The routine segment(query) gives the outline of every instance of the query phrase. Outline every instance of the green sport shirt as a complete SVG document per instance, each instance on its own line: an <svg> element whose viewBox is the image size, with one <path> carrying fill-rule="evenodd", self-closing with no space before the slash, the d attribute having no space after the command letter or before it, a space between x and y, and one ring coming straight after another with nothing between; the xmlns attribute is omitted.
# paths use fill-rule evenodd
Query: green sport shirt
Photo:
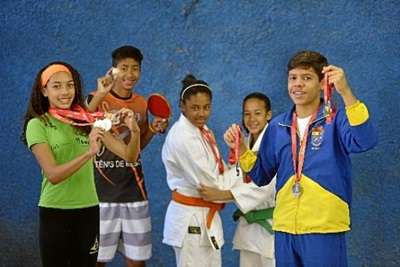
<svg viewBox="0 0 400 267"><path fill-rule="evenodd" d="M39 205L41 207L65 209L72 209L89 207L98 205L98 200L94 180L93 161L89 160L77 171L68 178L60 183L55 185L51 184L42 170L42 176L41 191ZM27 126L26 135L28 146L31 150L32 145L43 143L48 143L57 164L63 164L68 162L87 151L89 146L88 137L80 133L72 126L64 123L54 118L50 115L46 113L46 117L50 120L47 124L38 118L34 118L29 121Z"/></svg>

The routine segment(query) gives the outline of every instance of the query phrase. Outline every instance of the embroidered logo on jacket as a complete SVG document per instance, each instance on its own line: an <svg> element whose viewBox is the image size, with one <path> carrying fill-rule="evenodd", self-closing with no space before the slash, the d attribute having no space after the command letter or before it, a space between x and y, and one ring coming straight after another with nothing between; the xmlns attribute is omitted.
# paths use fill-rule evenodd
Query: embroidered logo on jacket
<svg viewBox="0 0 400 267"><path fill-rule="evenodd" d="M311 142L312 146L311 149L314 150L319 150L321 145L323 141L324 130L323 126L320 126L313 128L311 134Z"/></svg>

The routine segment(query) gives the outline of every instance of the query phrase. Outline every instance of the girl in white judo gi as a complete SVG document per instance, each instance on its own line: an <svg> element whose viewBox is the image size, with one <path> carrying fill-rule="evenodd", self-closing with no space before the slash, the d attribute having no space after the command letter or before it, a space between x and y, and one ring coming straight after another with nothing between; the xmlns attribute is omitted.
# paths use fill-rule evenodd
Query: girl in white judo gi
<svg viewBox="0 0 400 267"><path fill-rule="evenodd" d="M224 242L222 224L218 211L223 208L223 204L204 201L199 195L198 188L203 185L224 190L230 189L235 182L243 179L241 173L237 173L236 168L228 169L224 163L220 154L212 131L205 125L211 113L212 90L205 81L197 80L193 75L187 75L182 82L183 86L180 95L180 104L181 114L179 120L175 122L169 131L162 149L162 159L166 170L168 187L172 190L172 198L166 213L163 237L163 243L172 246L175 252L177 266L204 267L208 266L215 267L221 266L221 254L220 250Z"/></svg>
<svg viewBox="0 0 400 267"><path fill-rule="evenodd" d="M233 241L233 248L240 251L240 267L266 267L275 266L274 251L274 238L272 230L272 215L275 204L275 177L271 183L263 187L259 187L249 180L244 179L244 181L237 184L230 190L221 191L204 185L199 191L204 199L211 201L222 200L233 200L239 209L234 213L234 220L240 219L237 227ZM270 101L268 97L261 93L255 92L246 96L243 101L243 108L242 113L243 125L249 136L244 140L246 145L252 150L257 152L259 148L263 135L267 127L272 115Z"/></svg>

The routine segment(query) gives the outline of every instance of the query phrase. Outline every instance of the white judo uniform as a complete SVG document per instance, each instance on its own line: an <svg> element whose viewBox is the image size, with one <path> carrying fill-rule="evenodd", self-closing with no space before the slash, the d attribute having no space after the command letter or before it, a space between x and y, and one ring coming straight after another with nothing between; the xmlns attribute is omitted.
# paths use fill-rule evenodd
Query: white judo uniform
<svg viewBox="0 0 400 267"><path fill-rule="evenodd" d="M240 217L233 241L233 248L239 250L240 250L240 267L247 267L249 266L256 267L260 266L265 267L275 266L274 251L274 236L260 225L256 223L248 224L244 217ZM248 183L240 182L230 189L234 197L236 206L244 213L246 213L252 210L259 210L274 207L275 205L275 188L276 178L275 176L269 185L259 187L252 182ZM251 149L255 152L258 151L261 141L268 124L267 124L259 136ZM246 139L247 145L249 145L249 139ZM272 219L267 221L272 224Z"/></svg>
<svg viewBox="0 0 400 267"><path fill-rule="evenodd" d="M181 113L179 120L173 125L169 131L162 149L162 159L166 170L168 187L173 191L176 191L186 196L200 198L197 188L200 183L209 186L215 187L224 190L229 190L237 181L242 180L242 176L241 171L238 176L235 168L229 169L225 166L225 171L220 175L218 166L210 145L203 137L199 129L195 126ZM174 247L177 262L177 266L203 267L208 266L212 267L221 266L221 256L220 249L224 243L222 223L219 215L217 211L208 230L206 226L206 218L210 208L203 207L197 207L181 204L171 200L166 213L163 235L163 243ZM193 230L190 234L189 227Z"/></svg>

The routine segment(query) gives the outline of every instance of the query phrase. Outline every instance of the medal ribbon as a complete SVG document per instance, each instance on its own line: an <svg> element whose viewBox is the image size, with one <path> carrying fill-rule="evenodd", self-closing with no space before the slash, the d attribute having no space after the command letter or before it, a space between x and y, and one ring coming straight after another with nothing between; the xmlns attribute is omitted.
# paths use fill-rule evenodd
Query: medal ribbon
<svg viewBox="0 0 400 267"><path fill-rule="evenodd" d="M234 148L231 148L229 152L229 156L228 161L230 164L234 164L238 163L239 159L240 138L240 128L238 125L237 128L235 130L235 141Z"/></svg>
<svg viewBox="0 0 400 267"><path fill-rule="evenodd" d="M297 153L297 116L296 112L293 112L291 127L291 134L292 152L293 166L296 177L295 180L296 183L300 181L303 167L304 166L305 154L307 143L309 128L310 124L314 121L317 115L319 108L312 114L312 115L305 129L305 132L301 141L300 147L299 149L299 153Z"/></svg>
<svg viewBox="0 0 400 267"><path fill-rule="evenodd" d="M229 154L228 162L231 164L236 164L236 172L238 177L240 175L239 164L239 159L240 141L240 128L237 124L235 131L235 141L234 148L231 148Z"/></svg>
<svg viewBox="0 0 400 267"><path fill-rule="evenodd" d="M91 125L95 122L96 118L103 118L104 116L104 112L98 112L90 113L88 112L80 106L76 104L75 104L70 107L72 108L67 110L65 109L61 109L50 107L48 111L52 116L61 121L67 124L69 124L79 126L84 126ZM76 122L76 121L80 121L81 122Z"/></svg>
<svg viewBox="0 0 400 267"><path fill-rule="evenodd" d="M328 76L325 73L325 80L323 92L324 92L324 99L325 107L324 111L327 116L326 121L329 125L332 121L333 117L334 117L336 112L336 108L332 101L332 97L334 89L334 88L329 82Z"/></svg>
<svg viewBox="0 0 400 267"><path fill-rule="evenodd" d="M221 156L218 149L216 141L213 135L210 130L209 130L204 127L200 128L199 128L202 135L205 140L207 141L211 148L213 154L216 160L217 166L218 164L219 174L222 174L224 171L224 167Z"/></svg>

